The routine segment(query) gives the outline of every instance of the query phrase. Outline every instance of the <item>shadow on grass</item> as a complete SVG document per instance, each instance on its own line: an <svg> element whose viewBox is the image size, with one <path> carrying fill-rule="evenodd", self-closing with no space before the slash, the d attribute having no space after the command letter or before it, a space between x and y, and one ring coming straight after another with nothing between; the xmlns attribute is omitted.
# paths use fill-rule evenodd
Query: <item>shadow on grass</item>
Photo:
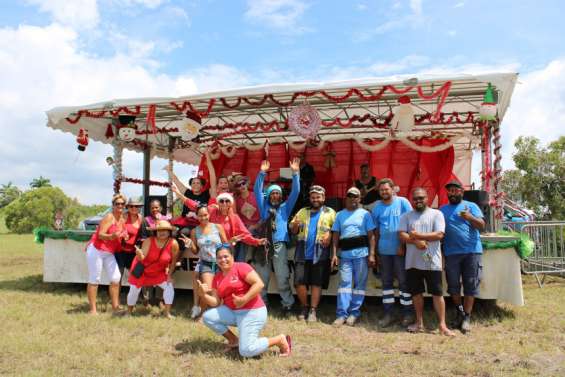
<svg viewBox="0 0 565 377"><path fill-rule="evenodd" d="M231 360L244 360L239 354L236 349L229 351L225 351L225 345L217 341L213 341L206 338L197 338L190 340L186 339L175 345L175 349L177 352L177 356L189 354L213 354L224 357Z"/></svg>
<svg viewBox="0 0 565 377"><path fill-rule="evenodd" d="M19 291L35 293L48 293L62 295L69 295L84 291L84 284L62 283L47 283L43 282L43 275L39 274L35 275L29 275L17 279L0 281L0 290L4 290Z"/></svg>

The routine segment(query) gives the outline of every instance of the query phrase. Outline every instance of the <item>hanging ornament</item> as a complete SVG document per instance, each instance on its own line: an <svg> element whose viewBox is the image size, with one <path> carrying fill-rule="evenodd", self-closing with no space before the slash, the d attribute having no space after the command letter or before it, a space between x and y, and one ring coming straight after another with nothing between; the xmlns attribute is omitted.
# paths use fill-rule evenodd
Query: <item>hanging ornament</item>
<svg viewBox="0 0 565 377"><path fill-rule="evenodd" d="M399 104L395 109L393 118L391 122L391 129L397 132L401 132L403 133L412 131L415 125L414 110L411 104L410 96L401 96L398 100Z"/></svg>
<svg viewBox="0 0 565 377"><path fill-rule="evenodd" d="M106 164L107 162L108 166L112 166L114 163L114 159L110 156L109 155L106 159Z"/></svg>
<svg viewBox="0 0 565 377"><path fill-rule="evenodd" d="M494 93L491 83L488 83L488 85L484 95L483 102L480 107L479 114L481 120L495 120L497 112L497 104Z"/></svg>
<svg viewBox="0 0 565 377"><path fill-rule="evenodd" d="M313 139L317 134L321 125L321 119L316 109L312 106L305 102L304 104L294 107L290 112L288 120L289 128L297 134L305 139Z"/></svg>
<svg viewBox="0 0 565 377"><path fill-rule="evenodd" d="M198 135L201 125L202 120L200 116L193 112L187 110L185 122L181 125L180 136L183 141L189 141Z"/></svg>
<svg viewBox="0 0 565 377"><path fill-rule="evenodd" d="M135 137L137 127L135 123L136 116L120 115L118 118L120 124L118 127L118 135L121 140L128 142L133 141Z"/></svg>
<svg viewBox="0 0 565 377"><path fill-rule="evenodd" d="M108 124L107 127L105 134L105 137L108 139L113 138L115 136L113 130L112 124Z"/></svg>
<svg viewBox="0 0 565 377"><path fill-rule="evenodd" d="M88 132L85 128L80 128L78 132L78 134L76 140L79 145L78 146L78 150L82 152L82 151L86 151L85 150L88 145L89 140L88 137Z"/></svg>

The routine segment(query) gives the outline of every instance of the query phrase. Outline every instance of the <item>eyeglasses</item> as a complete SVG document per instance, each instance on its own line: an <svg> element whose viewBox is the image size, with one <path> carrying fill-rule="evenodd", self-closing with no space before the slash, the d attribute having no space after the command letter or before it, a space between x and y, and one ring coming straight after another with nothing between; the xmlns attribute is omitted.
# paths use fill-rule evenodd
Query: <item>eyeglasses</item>
<svg viewBox="0 0 565 377"><path fill-rule="evenodd" d="M230 203L232 202L228 199L221 199L217 202L220 203Z"/></svg>
<svg viewBox="0 0 565 377"><path fill-rule="evenodd" d="M347 194L346 197L349 198L359 198L359 196L355 194Z"/></svg>
<svg viewBox="0 0 565 377"><path fill-rule="evenodd" d="M114 202L114 205L117 206L124 206L125 204L125 202Z"/></svg>
<svg viewBox="0 0 565 377"><path fill-rule="evenodd" d="M420 196L416 197L413 197L413 200L416 201L420 200L424 200L427 198L424 196Z"/></svg>

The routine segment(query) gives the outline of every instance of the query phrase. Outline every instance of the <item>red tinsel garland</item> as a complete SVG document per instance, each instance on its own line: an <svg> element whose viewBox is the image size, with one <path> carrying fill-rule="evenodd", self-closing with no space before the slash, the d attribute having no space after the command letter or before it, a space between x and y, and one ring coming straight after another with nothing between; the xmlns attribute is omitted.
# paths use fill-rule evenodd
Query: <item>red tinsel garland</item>
<svg viewBox="0 0 565 377"><path fill-rule="evenodd" d="M92 118L101 118L108 114L109 114L115 117L122 113L124 114L138 116L141 112L141 106L139 105L134 106L134 110L130 110L130 109L124 106L118 108L114 110L104 110L97 112L86 110L79 110L77 114L74 118L67 117L66 119L69 123L74 124L78 123L79 120L84 116Z"/></svg>
<svg viewBox="0 0 565 377"><path fill-rule="evenodd" d="M137 179L136 178L122 177L122 181L124 182L140 184L148 184L151 186L169 187L169 183L168 182L164 182L158 181Z"/></svg>
<svg viewBox="0 0 565 377"><path fill-rule="evenodd" d="M151 130L136 130L136 135L145 135L149 134L162 133L177 132L179 131L178 128L174 127L172 128L157 128L155 131Z"/></svg>

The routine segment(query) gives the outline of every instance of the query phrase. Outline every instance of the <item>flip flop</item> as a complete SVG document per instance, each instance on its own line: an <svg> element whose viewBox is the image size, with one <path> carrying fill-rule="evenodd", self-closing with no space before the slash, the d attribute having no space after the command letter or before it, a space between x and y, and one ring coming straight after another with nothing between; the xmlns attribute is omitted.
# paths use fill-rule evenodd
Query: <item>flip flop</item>
<svg viewBox="0 0 565 377"><path fill-rule="evenodd" d="M287 357L291 355L292 349L292 341L290 335L286 335L285 339L286 339L288 345L288 349L287 352L283 353L284 354L279 354L280 357Z"/></svg>

